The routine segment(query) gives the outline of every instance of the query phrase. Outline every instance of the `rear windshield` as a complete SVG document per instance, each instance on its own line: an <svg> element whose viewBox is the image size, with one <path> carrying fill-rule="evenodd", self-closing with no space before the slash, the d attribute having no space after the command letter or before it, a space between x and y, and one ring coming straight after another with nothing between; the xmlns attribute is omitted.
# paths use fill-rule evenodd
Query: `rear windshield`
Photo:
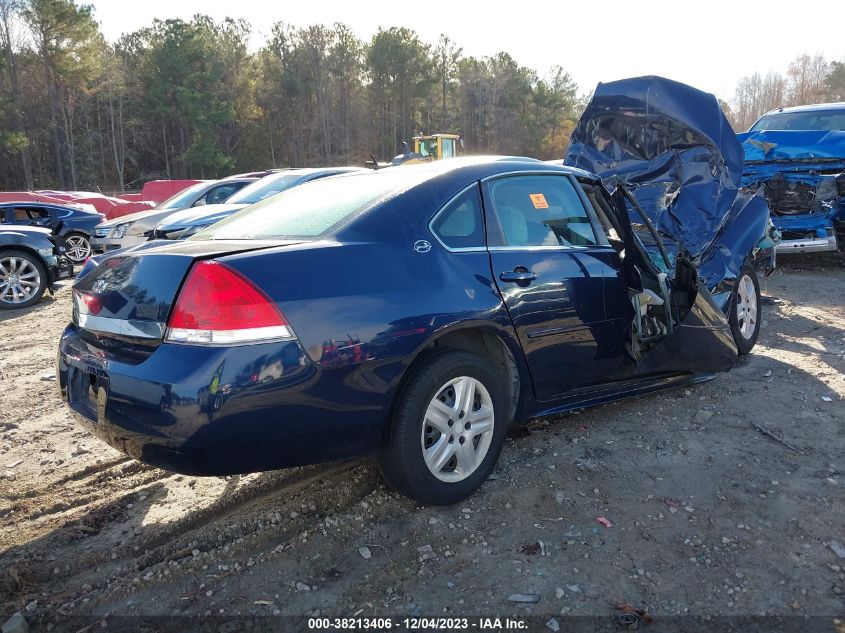
<svg viewBox="0 0 845 633"><path fill-rule="evenodd" d="M397 168L388 172L348 176L342 176L312 181L285 191L246 208L198 233L190 239L201 240L297 238L311 238L327 235L376 203L420 182L426 175L407 168Z"/></svg>
<svg viewBox="0 0 845 633"><path fill-rule="evenodd" d="M238 204L253 204L287 189L296 183L302 176L293 174L285 175L274 174L265 177L255 182L248 185L227 199L225 203Z"/></svg>
<svg viewBox="0 0 845 633"><path fill-rule="evenodd" d="M821 111L774 113L763 117L748 131L791 130L807 130L818 131L845 130L845 110L819 110Z"/></svg>

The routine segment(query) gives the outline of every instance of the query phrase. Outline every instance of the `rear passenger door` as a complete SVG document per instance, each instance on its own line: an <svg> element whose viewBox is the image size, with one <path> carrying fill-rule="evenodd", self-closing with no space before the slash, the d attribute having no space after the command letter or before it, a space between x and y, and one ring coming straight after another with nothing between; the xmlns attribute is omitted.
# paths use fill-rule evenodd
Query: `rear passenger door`
<svg viewBox="0 0 845 633"><path fill-rule="evenodd" d="M487 223L487 236L493 274L524 350L538 400L549 400L573 390L603 382L618 371L622 350L606 327L604 279L611 249L591 211L587 210L578 190L579 185L569 175L557 173L502 175L483 182L483 192Z"/></svg>

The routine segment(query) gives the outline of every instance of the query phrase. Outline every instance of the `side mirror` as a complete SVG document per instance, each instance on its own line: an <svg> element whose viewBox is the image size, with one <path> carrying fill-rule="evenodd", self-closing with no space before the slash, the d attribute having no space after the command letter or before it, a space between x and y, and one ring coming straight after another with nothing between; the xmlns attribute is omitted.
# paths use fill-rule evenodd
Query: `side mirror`
<svg viewBox="0 0 845 633"><path fill-rule="evenodd" d="M59 220L53 227L51 231L51 235L57 236L61 233L63 229L65 224L64 221Z"/></svg>

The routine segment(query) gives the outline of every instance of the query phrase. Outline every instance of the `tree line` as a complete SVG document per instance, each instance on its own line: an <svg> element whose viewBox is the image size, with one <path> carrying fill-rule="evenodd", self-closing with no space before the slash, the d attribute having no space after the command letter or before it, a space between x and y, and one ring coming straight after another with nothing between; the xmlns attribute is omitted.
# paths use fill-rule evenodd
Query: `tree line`
<svg viewBox="0 0 845 633"><path fill-rule="evenodd" d="M583 105L572 78L559 66L544 78L503 52L483 59L464 55L461 47L443 34L435 44L422 41L412 29L398 27L382 28L368 41L361 40L344 23L298 28L279 22L259 50L250 50L251 27L245 20L215 20L200 14L189 20L159 20L112 43L105 41L91 7L68 0L0 0L0 189L45 188L121 191L137 188L145 181L158 178L210 178L269 167L361 164L372 156L389 160L416 133L459 132L470 152L560 158Z"/></svg>
<svg viewBox="0 0 845 633"><path fill-rule="evenodd" d="M777 108L818 103L845 101L845 60L829 62L821 55L802 54L795 58L789 65L785 73L771 71L764 75L757 73L744 77L738 82L733 100L730 104L722 104L736 132L746 131L762 114Z"/></svg>

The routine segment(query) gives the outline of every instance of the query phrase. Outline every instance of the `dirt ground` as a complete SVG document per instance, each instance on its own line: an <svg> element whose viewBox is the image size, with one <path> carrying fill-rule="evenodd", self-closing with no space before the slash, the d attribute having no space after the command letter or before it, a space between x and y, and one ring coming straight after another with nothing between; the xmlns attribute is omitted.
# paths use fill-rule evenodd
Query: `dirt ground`
<svg viewBox="0 0 845 633"><path fill-rule="evenodd" d="M368 460L226 478L200 478L175 475L134 462L74 426L57 395L54 371L56 341L71 312L68 287L29 310L0 314L0 621L19 610L34 630L66 630L69 616L96 616L98 630L120 615L244 615L399 616L490 615L537 616L552 631L574 615L611 617L620 613L614 605L623 601L659 620L676 616L822 616L826 623L845 611L845 365L845 267L840 256L781 259L783 267L766 282L762 334L754 353L729 372L696 386L532 422L527 433L509 439L492 480L466 502L450 508L420 507L387 489ZM515 603L511 594L538 594L539 602ZM761 433L753 424L761 424L784 442Z"/></svg>

